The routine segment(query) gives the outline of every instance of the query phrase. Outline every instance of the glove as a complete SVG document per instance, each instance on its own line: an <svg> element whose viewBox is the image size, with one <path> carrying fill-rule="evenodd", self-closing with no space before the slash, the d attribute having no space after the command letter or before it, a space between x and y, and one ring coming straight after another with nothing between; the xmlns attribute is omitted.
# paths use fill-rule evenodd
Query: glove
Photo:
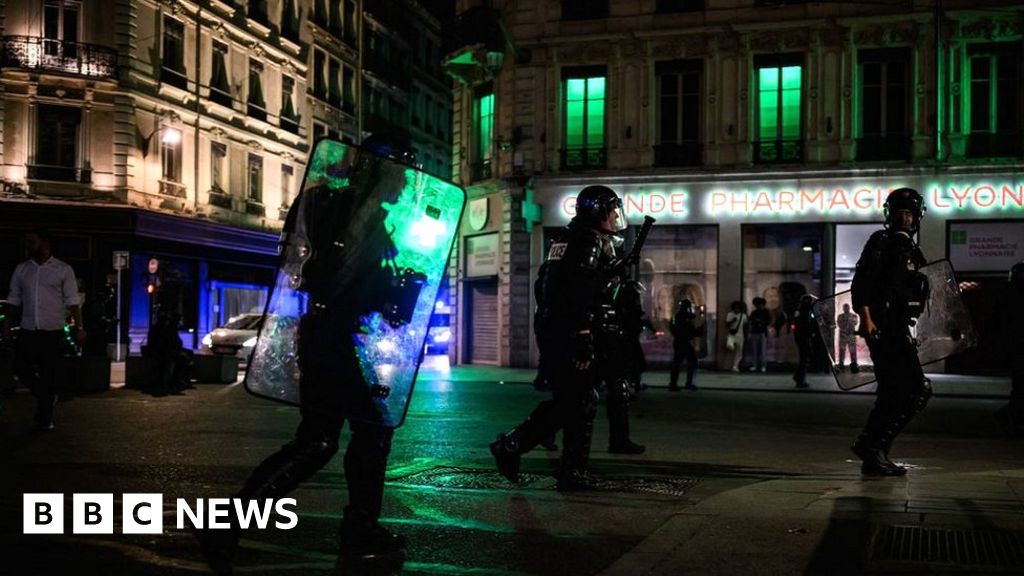
<svg viewBox="0 0 1024 576"><path fill-rule="evenodd" d="M593 338L591 333L577 333L573 336L571 348L573 360L577 363L582 364L592 363L596 356Z"/></svg>

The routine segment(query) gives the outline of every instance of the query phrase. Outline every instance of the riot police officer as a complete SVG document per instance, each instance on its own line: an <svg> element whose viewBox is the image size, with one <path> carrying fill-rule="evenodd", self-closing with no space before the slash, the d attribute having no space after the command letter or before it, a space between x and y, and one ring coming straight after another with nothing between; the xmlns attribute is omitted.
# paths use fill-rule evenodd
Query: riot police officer
<svg viewBox="0 0 1024 576"><path fill-rule="evenodd" d="M618 232L626 226L621 201L613 190L604 186L595 185L584 188L576 198L576 215L550 247L540 294L538 317L542 324L538 337L538 344L552 392L552 399L540 403L525 421L489 445L499 472L511 481L517 482L521 456L558 430L563 429L563 451L557 486L560 491L593 489L594 483L588 473L590 445L597 400L598 367L600 347L618 335L613 320L612 293L617 277L615 249L622 239Z"/></svg>
<svg viewBox="0 0 1024 576"><path fill-rule="evenodd" d="M885 227L870 237L857 264L852 287L853 306L861 318L861 332L868 345L877 381L877 399L863 431L851 449L863 461L862 474L892 476L904 475L906 470L889 459L888 454L894 439L918 412L923 409L931 395L931 388L921 369L912 329L928 297L928 279L917 270L927 263L915 239L926 209L921 195L911 188L900 188L890 193L884 205Z"/></svg>
<svg viewBox="0 0 1024 576"><path fill-rule="evenodd" d="M685 388L692 391L697 389L694 380L697 368L699 340L703 335L704 326L698 311L690 299L683 299L679 303L677 310L672 319L670 329L673 336L673 356L670 373L669 391L679 391L678 381L680 366L685 361L687 365L687 376Z"/></svg>
<svg viewBox="0 0 1024 576"><path fill-rule="evenodd" d="M383 566L402 562L405 538L387 530L378 522L382 508L386 464L392 446L393 428L375 423L370 416L377 413L369 386L364 382L351 336L359 318L386 288L387 279L380 258L395 251L390 232L384 227L384 202L398 199L369 197L380 184L381 158L410 161L397 141L371 135L357 152L348 174L349 186L338 190L325 188L305 190L293 203L285 223L282 241L289 255L293 232L304 229L309 244L297 252L304 257L295 278L310 300L309 310L301 317L298 327L301 419L294 438L257 466L236 497L244 501L281 498L326 465L337 452L339 435L347 420L352 434L343 460L349 498L339 529L340 560L359 566ZM231 574L231 558L237 548L240 531L235 525L231 530L196 530L205 558L217 574Z"/></svg>
<svg viewBox="0 0 1024 576"><path fill-rule="evenodd" d="M796 388L803 389L807 388L806 374L812 361L813 351L813 337L816 326L813 312L814 296L805 293L800 299L798 307L794 315L793 326L793 332L799 355L798 367L793 377L796 384Z"/></svg>
<svg viewBox="0 0 1024 576"><path fill-rule="evenodd" d="M638 281L629 279L620 284L615 295L615 303L619 319L623 358L625 365L628 380L636 393L641 391L643 373L647 367L646 358L640 340L643 329L647 328L653 331L653 326L648 316L643 309L642 296L645 290L643 284Z"/></svg>
<svg viewBox="0 0 1024 576"><path fill-rule="evenodd" d="M1009 402L997 412L996 416L1007 436L1012 438L1024 436L1024 355L1020 354L1024 347L1024 261L1012 265L1009 274L1009 308L1005 317L1006 329L1004 330L1006 351L1005 356L1010 361L1011 389Z"/></svg>

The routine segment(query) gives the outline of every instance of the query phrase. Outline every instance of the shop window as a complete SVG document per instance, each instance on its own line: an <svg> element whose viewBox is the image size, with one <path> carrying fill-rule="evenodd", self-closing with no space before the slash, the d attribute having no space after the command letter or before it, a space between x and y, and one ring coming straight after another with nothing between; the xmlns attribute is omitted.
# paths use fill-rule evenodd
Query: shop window
<svg viewBox="0 0 1024 576"><path fill-rule="evenodd" d="M595 68L567 70L563 77L563 144L561 166L565 170L603 168L606 164L605 131L605 113L606 79L604 66Z"/></svg>
<svg viewBox="0 0 1024 576"><path fill-rule="evenodd" d="M263 89L263 73L264 69L263 64L254 58L249 58L249 88L247 105L247 110L248 116L265 121L267 117L265 99Z"/></svg>
<svg viewBox="0 0 1024 576"><path fill-rule="evenodd" d="M164 26L162 48L162 58L161 81L183 89L187 89L187 78L184 65L184 25L178 20L165 16L163 20Z"/></svg>
<svg viewBox="0 0 1024 576"><path fill-rule="evenodd" d="M785 55L761 55L755 57L756 85L754 159L755 163L800 162L803 158L801 99L803 54L789 54Z"/></svg>
<svg viewBox="0 0 1024 576"><path fill-rule="evenodd" d="M699 60L656 62L656 80L658 89L657 132L657 142L654 146L654 166L690 166L701 165L700 123L702 118L701 101L701 81L703 62Z"/></svg>
<svg viewBox="0 0 1024 576"><path fill-rule="evenodd" d="M493 150L493 129L495 96L492 88L488 87L478 93L474 101L473 116L473 125L475 145L475 156L473 162L473 180L479 180L491 178L491 166Z"/></svg>
<svg viewBox="0 0 1024 576"><path fill-rule="evenodd" d="M966 152L968 157L1021 157L1024 153L1024 98L1020 98L1022 93L1021 68L1022 52L1020 42L973 45L968 47L968 63L966 70L969 85L964 104L967 115L969 140Z"/></svg>
<svg viewBox="0 0 1024 576"><path fill-rule="evenodd" d="M859 134L856 159L863 161L880 160L909 160L911 146L908 109L910 95L909 86L910 52L908 48L864 50L858 51L859 77Z"/></svg>
<svg viewBox="0 0 1024 576"><path fill-rule="evenodd" d="M807 293L818 296L822 295L822 281L824 224L786 224L782 225L745 225L742 230L743 242L743 298L748 310L752 310L754 297L763 297L772 319L765 348L766 360L771 365L788 365L797 363L798 353L789 323L797 309L800 297Z"/></svg>
<svg viewBox="0 0 1024 576"><path fill-rule="evenodd" d="M605 18L608 16L608 0L561 0L562 14L561 16L563 20L579 20Z"/></svg>

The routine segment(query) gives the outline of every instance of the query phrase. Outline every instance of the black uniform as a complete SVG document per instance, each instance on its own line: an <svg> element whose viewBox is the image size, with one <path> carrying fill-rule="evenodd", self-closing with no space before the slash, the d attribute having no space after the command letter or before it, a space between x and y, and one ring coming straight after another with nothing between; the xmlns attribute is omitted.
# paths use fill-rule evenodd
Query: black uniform
<svg viewBox="0 0 1024 576"><path fill-rule="evenodd" d="M917 271L927 261L909 233L887 229L875 233L870 237L857 264L852 287L853 307L859 311L866 305L878 330L877 335L865 334L877 380L877 400L864 429L853 448L854 452L863 459L865 472L889 475L901 474L906 472L888 460L888 452L895 438L926 403L931 394L931 388L925 378L918 359L916 343L911 334L911 325L922 310L915 309L916 303L927 301L927 279ZM867 328L862 321L862 330Z"/></svg>
<svg viewBox="0 0 1024 576"><path fill-rule="evenodd" d="M680 367L684 360L687 364L687 378L685 387L689 389L695 389L694 379L697 368L697 351L694 345L694 340L704 335L704 326L698 323L698 316L692 305L688 300L683 300L671 321L671 332L673 336L673 356L670 373L669 390L678 390L678 380Z"/></svg>
<svg viewBox="0 0 1024 576"><path fill-rule="evenodd" d="M619 320L622 352L628 380L638 393L640 389L642 376L647 367L646 357L640 342L640 337L644 328L653 329L649 318L643 309L641 298L641 285L635 281L627 281L620 286L616 294L615 302Z"/></svg>
<svg viewBox="0 0 1024 576"><path fill-rule="evenodd" d="M373 423L378 412L362 375L352 337L360 318L389 287L388 269L380 265L394 253L394 245L383 223L386 215L379 202L366 200L375 179L375 164L370 160L351 168L352 187L335 190L320 188L304 192L294 201L283 230L286 235L294 231L297 219L305 219L310 255L301 268L300 288L310 296L309 311L301 317L298 329L298 354L301 421L292 440L257 466L236 497L245 500L277 499L286 495L328 463L338 450L338 439L344 423L348 421L352 434L343 461L349 497L339 535L345 558L375 558L400 553L405 538L390 533L377 522L381 513L386 465L392 444L393 428ZM229 574L229 562L237 543L237 530L228 536L221 531L199 532L205 555L213 568Z"/></svg>
<svg viewBox="0 0 1024 576"><path fill-rule="evenodd" d="M490 446L498 464L499 470L513 482L518 476L519 457L559 430L563 430L563 455L559 481L559 488L571 489L586 478L593 424L596 409L599 360L598 348L617 336L617 325L613 325L611 289L615 281L614 252L610 235L574 219L550 248L541 286L537 319L540 327L537 334L544 373L551 388L553 398L539 404L525 421ZM576 362L590 362L587 368L579 369Z"/></svg>
<svg viewBox="0 0 1024 576"><path fill-rule="evenodd" d="M793 378L798 388L807 388L806 375L813 356L813 336L816 325L813 314L813 298L805 296L801 298L801 302L794 314L793 325L794 338L798 348L799 357L798 366Z"/></svg>
<svg viewBox="0 0 1024 576"><path fill-rule="evenodd" d="M997 412L997 416L1006 434L1010 437L1024 437L1024 354L1020 354L1024 347L1024 261L1012 266L1009 277L1009 291L1008 308L1003 316L1006 328L1002 331L1006 335L1004 357L1008 359L1011 382L1011 390L1009 402Z"/></svg>

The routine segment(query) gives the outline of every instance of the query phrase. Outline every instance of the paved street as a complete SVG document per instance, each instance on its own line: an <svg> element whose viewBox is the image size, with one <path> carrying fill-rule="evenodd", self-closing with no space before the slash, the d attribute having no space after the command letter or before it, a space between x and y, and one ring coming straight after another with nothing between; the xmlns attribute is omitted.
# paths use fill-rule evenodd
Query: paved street
<svg viewBox="0 0 1024 576"><path fill-rule="evenodd" d="M451 374L421 379L406 425L398 431L388 476L384 524L408 536L411 543L403 574L610 574L691 574L1024 573L1024 443L1002 439L991 414L1004 402L1005 380L939 382L962 395L938 396L896 443L892 456L912 467L906 479L862 480L848 450L874 399L869 395L832 393L830 381L818 376L809 392L791 391L788 375L707 374L698 392L671 393L659 386L644 393L634 407L634 439L648 445L648 453L634 458L606 453L607 426L602 412L598 417L593 456L594 470L617 481L618 491L562 495L552 488L557 457L539 450L524 459L528 482L513 489L493 473L486 443L524 417L542 395L524 383L528 372L455 369ZM128 388L80 397L59 404L55 432L29 432L32 400L22 392L0 398L0 549L5 550L0 575L186 575L206 572L191 535L174 529L173 499L230 495L260 460L288 440L297 422L296 410L250 397L240 386L199 385L179 396L156 397ZM296 493L300 518L296 530L247 532L237 562L237 574L336 575L333 538L345 497L340 455ZM113 492L162 492L165 496L165 523L173 525L160 536L21 536L21 494L28 492Z"/></svg>

